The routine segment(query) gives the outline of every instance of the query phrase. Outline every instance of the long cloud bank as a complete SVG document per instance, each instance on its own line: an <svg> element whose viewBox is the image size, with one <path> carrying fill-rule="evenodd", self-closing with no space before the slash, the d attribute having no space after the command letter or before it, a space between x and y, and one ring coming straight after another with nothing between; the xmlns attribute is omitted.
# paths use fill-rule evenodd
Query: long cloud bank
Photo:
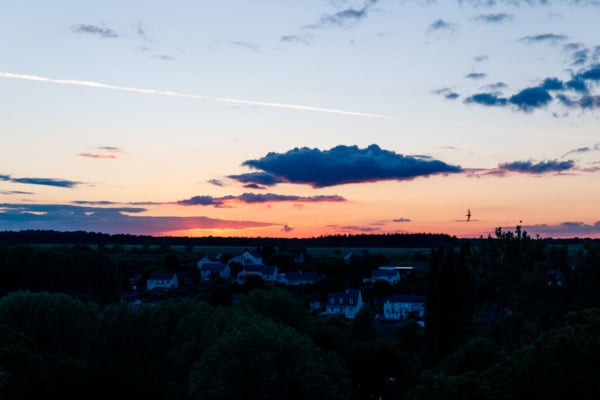
<svg viewBox="0 0 600 400"><path fill-rule="evenodd" d="M145 208L129 207L108 208L96 207L83 207L71 205L47 205L9 204L0 204L0 226L5 230L48 229L66 231L94 231L112 234L119 234L123 233L145 235L157 235L164 232L197 229L238 229L259 228L280 225L267 222L224 220L201 216L187 217L161 216L162 217L135 215L144 212Z"/></svg>

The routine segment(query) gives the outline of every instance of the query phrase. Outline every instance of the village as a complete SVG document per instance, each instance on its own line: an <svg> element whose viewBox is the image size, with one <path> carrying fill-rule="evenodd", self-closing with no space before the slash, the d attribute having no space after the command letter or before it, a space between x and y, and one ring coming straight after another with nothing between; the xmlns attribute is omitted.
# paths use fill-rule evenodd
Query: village
<svg viewBox="0 0 600 400"><path fill-rule="evenodd" d="M363 307L370 307L378 321L385 322L403 321L409 319L416 320L419 325L424 326L425 306L425 297L421 292L415 293L416 272L414 266L398 265L377 265L372 268L362 265L360 279L347 279L342 282L333 275L306 268L305 253L301 252L289 254L286 268L265 262L259 253L246 250L231 257L226 257L222 254L205 255L187 268L182 268L178 271L161 270L147 273L145 279L142 274L136 273L128 278L129 290L123 294L122 298L134 304L152 303L168 299L178 301L196 293L202 293L219 284L231 290L231 304L235 305L239 300L240 295L258 287L277 287L285 289L291 293L306 306L312 315L319 316L337 315L352 320ZM356 270L356 264L371 264L365 260L365 252L353 252L338 256L347 270Z"/></svg>

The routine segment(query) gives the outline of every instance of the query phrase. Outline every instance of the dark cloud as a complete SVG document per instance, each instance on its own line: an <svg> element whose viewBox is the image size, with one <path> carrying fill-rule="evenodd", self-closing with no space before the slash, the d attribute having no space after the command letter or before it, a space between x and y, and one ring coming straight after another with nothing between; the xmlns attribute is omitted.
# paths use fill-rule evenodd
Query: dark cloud
<svg viewBox="0 0 600 400"><path fill-rule="evenodd" d="M513 172L535 174L540 174L558 172L562 172L574 169L576 163L572 160L558 161L560 160L554 160L535 162L530 160L528 161L518 161L503 163L499 164L498 168L501 170Z"/></svg>
<svg viewBox="0 0 600 400"><path fill-rule="evenodd" d="M177 201L177 204L186 206L195 205L207 206L224 207L228 203L237 201L249 204L258 203L285 202L299 202L304 203L327 202L344 202L347 200L341 196L335 195L302 196L290 195L282 195L270 193L259 194L253 193L245 193L236 196L230 195L221 197L203 196L195 196L189 199Z"/></svg>
<svg viewBox="0 0 600 400"><path fill-rule="evenodd" d="M576 77L584 80L588 80L595 81L595 82L600 81L600 64L592 65L589 69L582 72L577 75L576 76Z"/></svg>
<svg viewBox="0 0 600 400"><path fill-rule="evenodd" d="M294 230L294 227L291 226L287 224L285 224L282 228L281 230L286 233L290 232Z"/></svg>
<svg viewBox="0 0 600 400"><path fill-rule="evenodd" d="M369 182L384 180L408 180L421 176L462 172L461 167L450 165L438 160L424 159L422 157L406 156L382 149L374 144L362 150L356 146L347 146L341 145L328 150L313 149L305 147L301 148L296 148L285 153L269 153L260 159L246 161L241 165L261 170L272 176L280 177L279 181L300 184L308 184L314 187L323 187L351 183Z"/></svg>
<svg viewBox="0 0 600 400"><path fill-rule="evenodd" d="M501 97L496 93L485 92L487 93L478 93L468 97L463 101L468 104L473 103L482 105L487 106L506 106L508 99Z"/></svg>
<svg viewBox="0 0 600 400"><path fill-rule="evenodd" d="M367 0L360 8L347 8L339 11L333 14L325 15L315 23L304 27L313 29L331 26L342 27L350 26L361 20L365 19L368 15L369 9L376 4L378 0Z"/></svg>
<svg viewBox="0 0 600 400"><path fill-rule="evenodd" d="M78 156L83 158L102 159L114 159L118 158L116 155L112 154L103 154L83 153L79 153Z"/></svg>
<svg viewBox="0 0 600 400"><path fill-rule="evenodd" d="M486 55L481 55L476 57L473 59L477 62L483 62L488 60L490 58Z"/></svg>
<svg viewBox="0 0 600 400"><path fill-rule="evenodd" d="M15 183L35 185L49 186L65 188L72 188L82 183L80 182L61 179L47 178L14 178L9 175L0 175L0 180Z"/></svg>
<svg viewBox="0 0 600 400"><path fill-rule="evenodd" d="M434 91L435 94L441 95L446 98L446 99L451 100L457 99L461 95L448 88L445 88Z"/></svg>
<svg viewBox="0 0 600 400"><path fill-rule="evenodd" d="M477 80L478 79L482 79L486 77L488 75L484 73L479 73L473 72L466 75L465 78Z"/></svg>
<svg viewBox="0 0 600 400"><path fill-rule="evenodd" d="M194 205L209 206L222 207L224 204L223 198L217 198L207 195L200 196L194 196L188 199L178 201L177 204L187 206L196 206Z"/></svg>
<svg viewBox="0 0 600 400"><path fill-rule="evenodd" d="M97 149L103 151L117 153L121 153L126 151L122 149L117 147L111 146L98 146Z"/></svg>
<svg viewBox="0 0 600 400"><path fill-rule="evenodd" d="M455 30L457 25L448 21L446 21L442 19L438 19L428 26L428 32L443 31L441 30L453 31Z"/></svg>
<svg viewBox="0 0 600 400"><path fill-rule="evenodd" d="M588 92L588 87L586 83L582 78L578 76L575 76L570 80L564 83L566 88L577 92L584 93Z"/></svg>
<svg viewBox="0 0 600 400"><path fill-rule="evenodd" d="M244 188L250 189L263 190L267 189L267 187L266 186L262 186L254 183L251 183L243 185Z"/></svg>
<svg viewBox="0 0 600 400"><path fill-rule="evenodd" d="M97 35L104 38L116 38L120 36L113 30L109 28L95 25L85 24L80 24L72 28L72 31L76 33L85 33L90 34Z"/></svg>
<svg viewBox="0 0 600 400"><path fill-rule="evenodd" d="M584 95L584 96L580 98L578 102L580 107L583 109L596 109L600 108L600 95Z"/></svg>
<svg viewBox="0 0 600 400"><path fill-rule="evenodd" d="M246 184L253 184L261 186L272 186L276 184L285 182L286 181L282 178L267 172L251 172L253 173L248 173L236 175L230 175L227 177Z"/></svg>
<svg viewBox="0 0 600 400"><path fill-rule="evenodd" d="M252 221L240 221L215 219L202 216L190 217L174 217L170 216L158 217L138 215L146 209L124 207L114 208L92 207L83 207L71 205L36 205L8 204L0 204L0 224L4 230L25 230L29 229L71 231L89 231L91 226L97 232L113 234L159 235L167 232L194 229L237 229L258 228L279 225L271 223Z"/></svg>
<svg viewBox="0 0 600 400"><path fill-rule="evenodd" d="M530 88L527 88L514 95L509 98L509 102L517 106L521 110L526 111L530 111L537 108L543 107L547 105L551 102L552 98L548 91L542 87L534 87Z"/></svg>
<svg viewBox="0 0 600 400"><path fill-rule="evenodd" d="M111 201L100 200L102 201L90 201L76 200L78 201L74 201L71 203L78 205L88 205L99 206L112 205L119 204Z"/></svg>
<svg viewBox="0 0 600 400"><path fill-rule="evenodd" d="M514 19L514 15L505 13L498 13L494 14L482 14L475 17L471 19L478 22L490 23L494 24L506 22L510 21Z"/></svg>
<svg viewBox="0 0 600 400"><path fill-rule="evenodd" d="M33 195L36 193L31 192L21 191L0 191L0 194L5 195Z"/></svg>
<svg viewBox="0 0 600 400"><path fill-rule="evenodd" d="M568 36L560 34L546 33L547 34L542 34L530 36L526 36L519 39L520 41L531 44L536 43L552 43L552 44L563 41L568 39Z"/></svg>
<svg viewBox="0 0 600 400"><path fill-rule="evenodd" d="M223 187L224 185L225 184L221 181L217 179L209 179L207 182L211 184L216 186Z"/></svg>
<svg viewBox="0 0 600 400"><path fill-rule="evenodd" d="M546 78L540 86L540 88L551 91L549 90L555 91L562 90L566 87L565 86L564 82L563 82L557 78Z"/></svg>
<svg viewBox="0 0 600 400"><path fill-rule="evenodd" d="M402 217L401 218L393 219L393 222L405 223L406 222L411 222L411 219Z"/></svg>

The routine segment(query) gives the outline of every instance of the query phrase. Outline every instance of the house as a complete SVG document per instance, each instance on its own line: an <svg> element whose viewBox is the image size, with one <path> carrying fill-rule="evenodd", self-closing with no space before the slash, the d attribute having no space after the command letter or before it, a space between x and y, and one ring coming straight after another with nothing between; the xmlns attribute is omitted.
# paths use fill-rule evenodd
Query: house
<svg viewBox="0 0 600 400"><path fill-rule="evenodd" d="M383 306L383 320L400 320L412 318L420 320L424 318L425 310L425 296L417 295L401 295L397 294L385 299Z"/></svg>
<svg viewBox="0 0 600 400"><path fill-rule="evenodd" d="M223 254L219 254L216 256L210 256L206 255L201 259L197 261L196 265L198 269L202 269L201 268L203 264L214 263L220 262L222 255Z"/></svg>
<svg viewBox="0 0 600 400"><path fill-rule="evenodd" d="M231 279L231 269L227 264L218 262L212 262L210 263L203 263L199 268L200 273L202 281L210 281L212 276L217 276L224 279Z"/></svg>
<svg viewBox="0 0 600 400"><path fill-rule="evenodd" d="M242 265L242 266L251 265L262 265L263 261L261 257L254 255L248 251L245 251L245 252L238 256L234 257L228 261L228 264L231 265L231 263L236 262Z"/></svg>
<svg viewBox="0 0 600 400"><path fill-rule="evenodd" d="M292 286L296 286L312 284L316 283L326 278L321 274L314 272L301 272L289 272L284 274L280 274L279 278L279 282L286 285Z"/></svg>
<svg viewBox="0 0 600 400"><path fill-rule="evenodd" d="M176 274L172 272L152 272L148 277L146 286L148 291L152 290L156 288L160 288L173 289L178 288L179 284L178 278Z"/></svg>
<svg viewBox="0 0 600 400"><path fill-rule="evenodd" d="M244 283L245 279L249 276L259 276L263 279L268 282L277 282L278 278L278 268L275 266L268 266L261 264L250 264L244 266L242 270L238 273L236 278L239 283Z"/></svg>
<svg viewBox="0 0 600 400"><path fill-rule="evenodd" d="M329 293L324 314L329 315L334 314L339 314L345 316L346 318L353 319L363 306L363 303L361 291L356 289L350 289L343 292Z"/></svg>
<svg viewBox="0 0 600 400"><path fill-rule="evenodd" d="M401 279L400 271L393 267L382 266L377 269L372 271L372 282L374 283L377 281L385 281L392 285L394 285L400 281Z"/></svg>

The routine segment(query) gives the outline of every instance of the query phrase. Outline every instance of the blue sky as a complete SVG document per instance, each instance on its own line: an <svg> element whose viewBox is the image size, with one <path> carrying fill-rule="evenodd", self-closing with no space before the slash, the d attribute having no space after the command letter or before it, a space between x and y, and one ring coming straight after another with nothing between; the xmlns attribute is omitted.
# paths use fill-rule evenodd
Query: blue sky
<svg viewBox="0 0 600 400"><path fill-rule="evenodd" d="M596 28L600 5L598 1L477 1L355 1L329 0L291 1L114 1L90 2L60 1L7 1L0 3L0 125L5 143L0 148L0 229L78 229L157 234L300 236L337 233L442 232L464 236L488 235L498 226L512 227L520 221L532 232L552 236L599 235L597 172L600 162L599 108L600 46ZM474 215L468 224L463 217L469 207Z"/></svg>

